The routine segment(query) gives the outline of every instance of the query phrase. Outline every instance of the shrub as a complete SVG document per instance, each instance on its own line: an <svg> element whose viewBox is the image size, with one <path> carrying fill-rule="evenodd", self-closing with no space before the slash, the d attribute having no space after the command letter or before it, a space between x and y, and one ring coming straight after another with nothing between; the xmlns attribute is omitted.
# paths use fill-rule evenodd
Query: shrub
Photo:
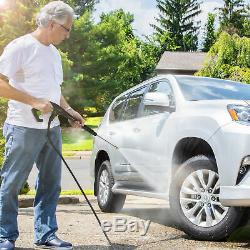
<svg viewBox="0 0 250 250"><path fill-rule="evenodd" d="M230 35L223 31L219 37L216 43L213 45L208 53L208 57L206 62L204 66L196 75L203 76L234 80L250 84L250 38L242 37L237 36L239 35Z"/></svg>

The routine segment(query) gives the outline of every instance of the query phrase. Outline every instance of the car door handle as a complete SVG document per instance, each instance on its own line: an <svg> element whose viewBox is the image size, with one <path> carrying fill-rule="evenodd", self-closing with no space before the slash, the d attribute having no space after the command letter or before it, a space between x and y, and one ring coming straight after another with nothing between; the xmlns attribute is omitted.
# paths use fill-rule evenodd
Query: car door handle
<svg viewBox="0 0 250 250"><path fill-rule="evenodd" d="M142 130L138 128L134 128L133 131L136 133L138 133Z"/></svg>

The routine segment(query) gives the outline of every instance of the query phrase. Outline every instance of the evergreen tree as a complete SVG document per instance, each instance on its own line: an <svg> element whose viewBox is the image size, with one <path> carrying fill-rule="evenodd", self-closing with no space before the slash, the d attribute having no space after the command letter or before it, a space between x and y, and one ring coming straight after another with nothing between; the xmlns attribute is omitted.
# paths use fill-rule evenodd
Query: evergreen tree
<svg viewBox="0 0 250 250"><path fill-rule="evenodd" d="M246 11L244 3L244 0L224 0L224 6L221 8L219 8L220 18L219 16L220 22L220 29L221 31L225 31L231 34L237 33L239 35L244 35L244 22L247 17L246 15Z"/></svg>
<svg viewBox="0 0 250 250"><path fill-rule="evenodd" d="M156 19L160 25L151 25L154 27L156 34L159 38L159 43L160 41L162 47L166 47L165 42L169 42L169 39L163 39L166 38L171 38L171 47L176 46L176 49L180 51L193 51L197 50L198 42L198 35L199 23L195 23L194 18L201 13L199 1L195 0L157 0L157 6L160 11L160 16Z"/></svg>
<svg viewBox="0 0 250 250"><path fill-rule="evenodd" d="M209 51L211 47L214 43L216 39L215 34L215 26L214 28L215 20L215 15L211 13L208 14L208 19L207 23L205 27L204 40L203 49L201 49L205 52L207 52Z"/></svg>
<svg viewBox="0 0 250 250"><path fill-rule="evenodd" d="M245 9L246 11L245 19L243 25L243 36L250 37L250 4L248 4Z"/></svg>
<svg viewBox="0 0 250 250"><path fill-rule="evenodd" d="M80 17L85 11L89 11L93 10L94 6L98 1L99 3L99 0L67 0L66 3L67 3L72 7L73 7L77 16Z"/></svg>

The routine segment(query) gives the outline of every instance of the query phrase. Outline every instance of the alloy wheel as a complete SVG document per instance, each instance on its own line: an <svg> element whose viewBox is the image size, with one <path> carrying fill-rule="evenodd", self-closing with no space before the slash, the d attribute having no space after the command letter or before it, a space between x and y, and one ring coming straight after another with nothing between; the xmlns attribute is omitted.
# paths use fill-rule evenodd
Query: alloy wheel
<svg viewBox="0 0 250 250"><path fill-rule="evenodd" d="M228 207L223 207L219 200L219 194L220 188L219 177L217 173L211 170L206 169L202 169L194 172L187 176L182 185L180 191L180 203L182 211L189 221L198 226L205 227L210 227L216 225L227 215Z"/></svg>
<svg viewBox="0 0 250 250"><path fill-rule="evenodd" d="M101 173L99 183L99 195L101 204L104 205L106 204L109 196L110 189L110 185L108 172L105 168Z"/></svg>

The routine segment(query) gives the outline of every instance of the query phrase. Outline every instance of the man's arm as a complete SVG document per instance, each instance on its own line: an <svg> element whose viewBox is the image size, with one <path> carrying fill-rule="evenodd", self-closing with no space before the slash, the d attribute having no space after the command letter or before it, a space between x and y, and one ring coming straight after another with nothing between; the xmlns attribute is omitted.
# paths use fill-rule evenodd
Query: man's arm
<svg viewBox="0 0 250 250"><path fill-rule="evenodd" d="M0 96L9 99L16 100L16 101L24 103L33 107L39 110L43 113L47 113L52 111L52 106L48 100L43 99L39 99L31 96L11 86L8 82L9 82L7 77L1 74L0 75Z"/></svg>
<svg viewBox="0 0 250 250"><path fill-rule="evenodd" d="M60 104L60 106L64 109L79 121L75 122L69 121L69 123L70 123L72 127L82 127L84 124L84 120L82 116L76 111L72 108L70 106L65 99L63 95L61 95Z"/></svg>

